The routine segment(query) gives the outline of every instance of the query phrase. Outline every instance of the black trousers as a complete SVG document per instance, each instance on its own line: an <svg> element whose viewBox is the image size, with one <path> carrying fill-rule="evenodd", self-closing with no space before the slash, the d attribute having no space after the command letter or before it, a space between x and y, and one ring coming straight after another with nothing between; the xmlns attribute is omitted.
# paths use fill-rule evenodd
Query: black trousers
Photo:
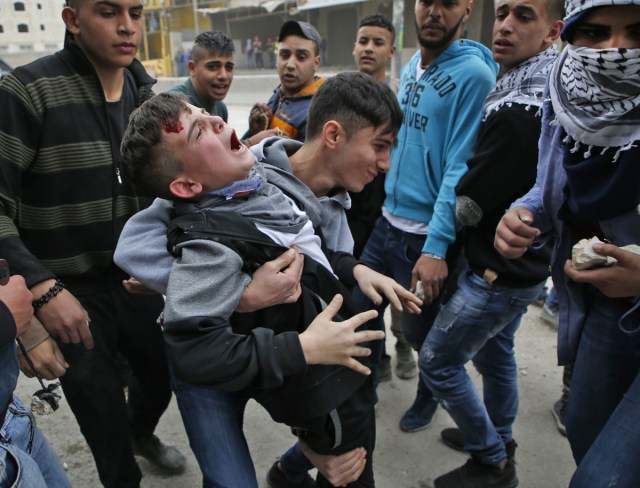
<svg viewBox="0 0 640 488"><path fill-rule="evenodd" d="M140 485L141 473L132 453L131 436L150 437L171 398L168 369L161 329L155 322L163 307L162 296L130 295L120 283L126 276L114 267L97 279L77 279L61 277L69 289L88 312L95 346L90 351L81 344L58 344L70 366L61 380L63 390L82 432L92 451L101 482L107 488L134 488ZM124 374L120 354L126 359L130 368L130 374ZM128 402L122 389L128 383Z"/></svg>
<svg viewBox="0 0 640 488"><path fill-rule="evenodd" d="M354 392L349 398L335 409L331 414L306 423L298 427L292 428L292 431L308 444L311 449L320 454L328 454L339 455L358 447L364 447L367 453L365 470L357 481L348 485L350 487L371 488L375 486L372 460L376 435L375 424L374 393L372 380L370 375L359 389ZM316 481L318 487L328 488L333 486L319 473Z"/></svg>

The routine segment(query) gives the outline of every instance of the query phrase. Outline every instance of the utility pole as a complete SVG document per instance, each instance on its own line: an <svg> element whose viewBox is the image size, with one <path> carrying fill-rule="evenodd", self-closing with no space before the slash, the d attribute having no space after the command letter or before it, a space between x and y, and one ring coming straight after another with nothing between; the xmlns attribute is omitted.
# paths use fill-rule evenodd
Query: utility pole
<svg viewBox="0 0 640 488"><path fill-rule="evenodd" d="M193 5L194 25L195 36L196 38L199 34L199 29L198 8L198 0L193 0Z"/></svg>
<svg viewBox="0 0 640 488"><path fill-rule="evenodd" d="M404 37L404 0L393 0L392 22L396 32L396 51L392 59L391 66L391 78L399 80L402 66L402 54Z"/></svg>

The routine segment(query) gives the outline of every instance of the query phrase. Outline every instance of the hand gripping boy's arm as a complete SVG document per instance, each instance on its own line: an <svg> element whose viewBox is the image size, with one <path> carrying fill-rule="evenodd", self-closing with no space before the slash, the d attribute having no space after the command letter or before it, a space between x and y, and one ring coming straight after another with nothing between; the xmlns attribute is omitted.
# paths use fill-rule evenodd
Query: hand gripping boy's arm
<svg viewBox="0 0 640 488"><path fill-rule="evenodd" d="M249 387L270 388L281 384L285 376L306 370L306 364L341 364L368 375L368 369L352 358L369 355L369 349L358 346L359 343L382 338L384 333L377 331L353 331L360 325L376 315L373 311L360 314L342 323L336 323L331 320L339 308L340 300L334 300L326 310L316 318L304 333L290 332L275 334L269 329L257 327L245 336L232 331L228 319L236 308L243 290L250 278L240 271L242 263L239 257L227 247L211 241L191 241L182 250L182 255L173 267L167 293L167 303L165 311L165 339L168 346L168 355L177 377L188 383L211 386L228 391L238 391Z"/></svg>

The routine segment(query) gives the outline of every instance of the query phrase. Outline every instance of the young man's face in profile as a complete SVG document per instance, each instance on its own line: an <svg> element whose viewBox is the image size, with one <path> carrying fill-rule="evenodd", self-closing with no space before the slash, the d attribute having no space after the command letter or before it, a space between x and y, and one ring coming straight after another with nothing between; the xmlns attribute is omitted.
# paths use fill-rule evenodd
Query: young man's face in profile
<svg viewBox="0 0 640 488"><path fill-rule="evenodd" d="M320 56L315 54L315 45L314 41L295 35L289 35L280 42L277 60L277 69L281 84L281 90L288 95L294 94L313 82L317 70L320 64Z"/></svg>
<svg viewBox="0 0 640 488"><path fill-rule="evenodd" d="M394 141L394 134L384 132L387 126L383 126L376 128L370 126L360 130L344 142L336 155L336 161L335 168L338 180L337 185L353 192L359 192L381 172L389 171L390 164L390 151Z"/></svg>
<svg viewBox="0 0 640 488"><path fill-rule="evenodd" d="M543 51L552 41L550 34L553 22L547 16L547 0L500 0L496 10L493 32L493 44L492 48L495 60L501 64L503 71L509 70L539 52ZM555 36L559 35L560 22L555 28Z"/></svg>
<svg viewBox="0 0 640 488"><path fill-rule="evenodd" d="M190 111L182 111L179 122L175 127L165 127L163 137L166 147L174 152L177 159L182 162L182 175L202 185L204 191L212 191L222 188L235 181L241 180L246 178L255 161L253 154L241 143L235 131L218 116L212 116L205 110L188 104Z"/></svg>

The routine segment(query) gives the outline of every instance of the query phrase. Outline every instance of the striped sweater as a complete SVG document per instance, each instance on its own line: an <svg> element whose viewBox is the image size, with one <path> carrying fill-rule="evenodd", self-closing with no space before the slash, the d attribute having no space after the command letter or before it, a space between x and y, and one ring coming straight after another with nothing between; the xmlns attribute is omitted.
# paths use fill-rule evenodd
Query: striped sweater
<svg viewBox="0 0 640 488"><path fill-rule="evenodd" d="M57 53L16 69L0 82L0 256L8 260L14 273L22 274L30 287L51 277L97 277L112 264L112 256L122 228L127 219L140 208L139 201L130 185L120 182L118 165L120 141L113 137L102 87L92 66L78 47L71 45ZM136 103L140 103L150 96L154 80L148 76L139 62L135 61L129 68L137 86Z"/></svg>

